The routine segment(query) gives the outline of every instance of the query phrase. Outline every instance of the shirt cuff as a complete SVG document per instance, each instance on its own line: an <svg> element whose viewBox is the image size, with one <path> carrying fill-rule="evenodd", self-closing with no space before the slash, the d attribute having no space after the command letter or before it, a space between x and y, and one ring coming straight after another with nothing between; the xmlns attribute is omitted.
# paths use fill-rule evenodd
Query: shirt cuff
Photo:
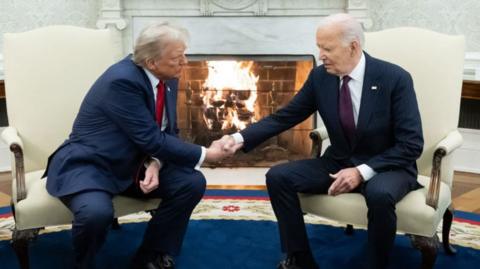
<svg viewBox="0 0 480 269"><path fill-rule="evenodd" d="M200 168L204 161L206 156L206 148L202 146L201 148L202 152L201 151L201 156L197 164L194 169L200 171Z"/></svg>
<svg viewBox="0 0 480 269"><path fill-rule="evenodd" d="M365 164L362 164L356 167L359 171L362 176L364 181L368 181L371 178L377 174L371 167Z"/></svg>
<svg viewBox="0 0 480 269"><path fill-rule="evenodd" d="M235 140L236 145L237 144L239 144L244 142L244 140L243 136L239 133L235 133L230 136Z"/></svg>
<svg viewBox="0 0 480 269"><path fill-rule="evenodd" d="M148 167L151 161L153 161L157 162L157 163L159 167L160 170L162 167L162 163L159 159L154 157L149 157L151 158L144 163L145 168L149 168Z"/></svg>

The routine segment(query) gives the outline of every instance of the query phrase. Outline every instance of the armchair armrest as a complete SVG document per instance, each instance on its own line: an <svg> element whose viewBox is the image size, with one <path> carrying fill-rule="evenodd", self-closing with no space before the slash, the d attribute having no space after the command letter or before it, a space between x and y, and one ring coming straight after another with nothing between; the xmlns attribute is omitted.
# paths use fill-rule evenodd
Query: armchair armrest
<svg viewBox="0 0 480 269"><path fill-rule="evenodd" d="M17 191L16 196L16 201L13 202L18 202L26 198L25 172L24 168L23 147L23 143L21 139L18 135L17 130L13 127L9 126L3 131L1 135L2 139L6 142L9 147L11 152L14 154L15 172L16 187Z"/></svg>
<svg viewBox="0 0 480 269"><path fill-rule="evenodd" d="M440 178L441 174L441 162L443 157L452 153L453 151L461 146L463 139L461 135L458 130L454 130L448 134L445 138L440 141L435 148L432 162L431 181L429 188L427 193L426 204L436 209L438 205L439 194L441 182Z"/></svg>
<svg viewBox="0 0 480 269"><path fill-rule="evenodd" d="M14 144L17 144L22 150L23 148L23 143L21 139L18 135L17 129L11 126L7 126L1 134L1 137L6 144L10 147Z"/></svg>
<svg viewBox="0 0 480 269"><path fill-rule="evenodd" d="M311 156L314 157L320 157L321 152L322 148L322 141L328 139L328 133L325 126L321 126L321 127L311 131L309 136L312 141L312 147Z"/></svg>
<svg viewBox="0 0 480 269"><path fill-rule="evenodd" d="M436 147L436 150L440 149L444 150L446 155L448 155L461 146L463 141L463 137L461 135L458 130L453 130L455 131L450 132L447 136L438 143Z"/></svg>

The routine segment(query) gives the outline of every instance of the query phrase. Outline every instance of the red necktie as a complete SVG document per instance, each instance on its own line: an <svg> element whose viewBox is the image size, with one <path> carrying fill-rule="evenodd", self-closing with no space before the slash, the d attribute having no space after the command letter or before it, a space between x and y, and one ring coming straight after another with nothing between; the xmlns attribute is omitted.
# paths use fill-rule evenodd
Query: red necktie
<svg viewBox="0 0 480 269"><path fill-rule="evenodd" d="M350 91L348 84L351 78L348 76L344 76L342 80L342 85L340 89L339 100L339 110L340 122L348 141L352 145L354 138L355 130L355 126L353 110L352 101Z"/></svg>
<svg viewBox="0 0 480 269"><path fill-rule="evenodd" d="M165 99L165 85L163 81L160 81L157 85L156 107L156 120L159 126L160 128L162 124Z"/></svg>

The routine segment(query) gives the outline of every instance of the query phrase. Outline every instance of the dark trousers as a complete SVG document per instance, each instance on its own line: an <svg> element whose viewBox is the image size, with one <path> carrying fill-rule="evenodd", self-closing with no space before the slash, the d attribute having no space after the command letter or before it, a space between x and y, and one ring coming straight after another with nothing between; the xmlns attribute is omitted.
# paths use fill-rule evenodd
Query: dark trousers
<svg viewBox="0 0 480 269"><path fill-rule="evenodd" d="M191 213L202 197L205 191L206 183L204 176L200 172L190 168L176 166L172 164L168 164L160 171L158 188L149 194L143 194L139 188L133 185L121 195L142 198L159 198L163 200L149 222L143 238L142 248L151 252L177 255L181 247ZM96 254L105 241L108 229L112 222L114 215L112 200L112 194L102 191L92 190L61 197L62 202L71 210L74 216L72 231L73 243L75 254L75 268L94 268L94 259Z"/></svg>
<svg viewBox="0 0 480 269"><path fill-rule="evenodd" d="M346 167L352 167L351 164L338 162L328 158L323 157L316 159L300 160L278 165L271 168L266 175L266 182L271 201L278 223L282 251L288 253L304 251L310 251L303 215L297 193L326 194L333 181L329 176ZM416 177L402 170L396 170L379 173L361 185L354 191L359 191L364 195L368 209L368 242L369 268L385 268L388 263L388 257L394 242L396 230L396 222L395 205L410 191L416 189L420 186L416 181Z"/></svg>

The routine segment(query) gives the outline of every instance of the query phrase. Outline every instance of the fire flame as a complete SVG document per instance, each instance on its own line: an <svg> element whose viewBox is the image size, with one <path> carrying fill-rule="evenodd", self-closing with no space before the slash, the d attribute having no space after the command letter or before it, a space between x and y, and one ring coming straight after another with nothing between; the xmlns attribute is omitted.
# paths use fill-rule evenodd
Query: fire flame
<svg viewBox="0 0 480 269"><path fill-rule="evenodd" d="M224 130L234 127L238 129L244 129L250 123L255 122L254 113L254 108L257 97L257 84L259 77L254 75L251 70L254 61L207 61L208 69L208 76L203 85L204 90L203 101L206 106L206 112L209 108L210 117L204 116L205 121L209 129L213 128L215 117L217 122L222 124L221 129ZM239 117L240 110L245 111L249 111L250 117Z"/></svg>

